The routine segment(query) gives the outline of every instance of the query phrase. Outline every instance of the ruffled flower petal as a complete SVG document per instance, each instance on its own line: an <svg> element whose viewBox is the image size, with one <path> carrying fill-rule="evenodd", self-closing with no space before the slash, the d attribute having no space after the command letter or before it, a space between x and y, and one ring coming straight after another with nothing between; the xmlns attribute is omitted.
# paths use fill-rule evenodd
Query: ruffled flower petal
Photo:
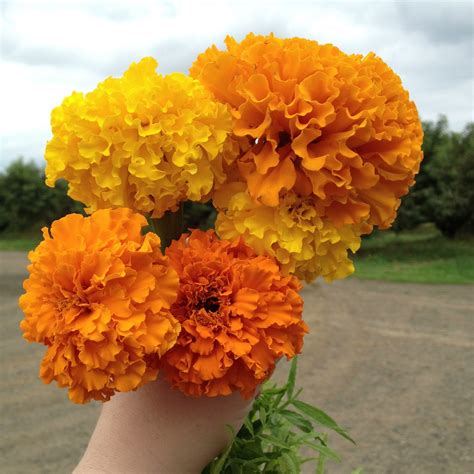
<svg viewBox="0 0 474 474"><path fill-rule="evenodd" d="M156 360L175 344L180 330L180 324L173 316L170 309L176 298L178 289L178 276L160 250L160 239L154 234L141 235L141 228L146 225L146 218L127 209L100 210L88 217L72 214L53 222L50 233L44 228L44 239L30 255L29 277L24 283L25 292L20 298L20 306L26 316L20 324L25 339L45 344L47 349L41 365L40 376L46 384L55 380L60 387L69 387L69 396L75 403L84 403L93 399L106 401L117 391L134 390L147 382L156 378L158 372Z"/></svg>
<svg viewBox="0 0 474 474"><path fill-rule="evenodd" d="M202 201L208 198L214 186L224 181L223 156L230 160L234 152L230 146L224 147L231 129L232 118L227 106L215 101L199 82L183 74L160 75L156 73L157 62L151 58L145 58L137 64L133 63L121 78L108 78L89 94L75 93L63 100L63 104L53 110L51 118L53 137L48 143L45 151L47 184L53 186L57 179L64 178L69 182L69 196L88 205L89 211L105 208L128 207L141 212L149 212L160 218L166 210L176 210L182 200Z"/></svg>
<svg viewBox="0 0 474 474"><path fill-rule="evenodd" d="M178 297L171 309L173 314L182 325L177 344L160 359L160 368L174 387L191 396L212 396L227 395L237 390L245 397L252 397L256 387L270 376L278 359L284 356L290 358L301 351L307 325L301 320L303 301L298 292L301 286L296 278L282 275L278 266L272 258L259 256L240 239L231 242L218 239L214 232L193 231L190 235L184 235L167 249L167 254L180 279L180 288Z"/></svg>
<svg viewBox="0 0 474 474"><path fill-rule="evenodd" d="M231 106L235 121L234 134L249 138L250 148L236 160L241 174L247 183L252 198L268 206L278 206L277 194L289 189L294 173L311 182L311 192L323 201L325 214L337 223L353 224L363 221L386 228L393 220L401 197L413 182L421 161L422 129L415 105L411 101L399 78L382 60L372 53L366 56L347 55L335 47L297 38L284 39L250 34L239 44L229 36L226 40L227 50L221 51L214 47L199 56L191 69L191 74L202 82L220 100ZM294 171L288 166L289 161L294 164ZM358 212L353 211L354 204L358 206Z"/></svg>
<svg viewBox="0 0 474 474"><path fill-rule="evenodd" d="M259 254L272 256L277 260L284 274L292 274L309 282L321 275L328 281L345 277L353 273L354 267L349 257L349 253L354 253L360 248L360 236L371 231L371 226L367 224L344 224L338 227L331 222L320 217L318 210L319 205L313 196L302 198L292 191L281 200L279 207L266 206L255 202L248 193L244 183L240 183L240 189L236 186L221 188L216 195L217 201L221 207L216 220L216 230L222 239L234 239L239 237ZM260 276L261 283L266 280Z"/></svg>

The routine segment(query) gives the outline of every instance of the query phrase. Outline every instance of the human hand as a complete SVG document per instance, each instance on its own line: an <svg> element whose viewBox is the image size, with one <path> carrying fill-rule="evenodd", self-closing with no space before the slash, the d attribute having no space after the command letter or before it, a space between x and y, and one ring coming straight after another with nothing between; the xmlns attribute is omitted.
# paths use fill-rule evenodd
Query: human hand
<svg viewBox="0 0 474 474"><path fill-rule="evenodd" d="M103 406L98 422L87 449L74 474L98 473L159 474L175 474L199 473L216 456L226 448L231 441L230 424L237 433L252 405L253 400L244 400L238 392L224 397L209 397L191 398L172 388L163 380L158 380L142 387L135 392L119 393Z"/></svg>

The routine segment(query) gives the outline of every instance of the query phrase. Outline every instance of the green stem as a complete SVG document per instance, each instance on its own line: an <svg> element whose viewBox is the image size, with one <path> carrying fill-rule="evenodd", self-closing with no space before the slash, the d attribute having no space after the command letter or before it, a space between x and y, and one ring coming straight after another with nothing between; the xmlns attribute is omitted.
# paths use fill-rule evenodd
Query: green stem
<svg viewBox="0 0 474 474"><path fill-rule="evenodd" d="M159 219L150 218L151 225L154 231L161 239L161 247L163 252L170 245L171 241L179 239L184 230L184 220L183 207L182 204L176 212L168 211Z"/></svg>

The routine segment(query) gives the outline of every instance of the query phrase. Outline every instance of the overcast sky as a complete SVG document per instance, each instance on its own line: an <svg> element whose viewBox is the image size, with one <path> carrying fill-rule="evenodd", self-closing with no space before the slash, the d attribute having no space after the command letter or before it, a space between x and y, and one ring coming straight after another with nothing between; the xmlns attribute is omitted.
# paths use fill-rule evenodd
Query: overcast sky
<svg viewBox="0 0 474 474"><path fill-rule="evenodd" d="M375 50L401 77L424 120L434 120L442 113L447 114L452 129L461 130L468 121L473 121L473 91L474 85L473 62L473 2L441 1L361 1L329 2L280 0L184 1L144 0L114 1L36 1L0 1L1 8L0 109L0 169L20 155L42 162L45 143L51 134L49 123L51 109L61 103L62 99L73 91L89 91L108 75L121 75L130 63L148 55L156 56L161 73L177 71L186 72L197 54L213 43L221 45L227 33L241 39L250 31L263 34L272 32L281 37L298 36L334 44L347 53L367 53Z"/></svg>

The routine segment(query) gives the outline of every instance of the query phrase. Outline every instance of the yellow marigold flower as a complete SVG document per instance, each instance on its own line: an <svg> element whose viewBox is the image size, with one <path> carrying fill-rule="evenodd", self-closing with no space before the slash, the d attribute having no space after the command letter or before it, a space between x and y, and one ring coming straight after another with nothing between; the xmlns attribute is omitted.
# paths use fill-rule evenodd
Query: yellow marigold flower
<svg viewBox="0 0 474 474"><path fill-rule="evenodd" d="M48 143L45 151L47 184L53 186L57 178L65 178L69 183L69 196L88 205L88 211L112 207L128 207L141 212L152 212L154 217L161 217L166 210L176 210L180 200L202 201L207 199L214 185L224 181L225 176L222 170L222 152L231 127L232 118L227 106L215 101L204 87L198 81L178 72L164 77L156 73L157 62L151 58L144 58L137 64L133 63L121 78L108 78L89 94L75 93L63 100L62 105L54 109L51 118L53 137Z"/></svg>
<svg viewBox="0 0 474 474"><path fill-rule="evenodd" d="M258 36L250 33L240 44L230 37L226 38L227 51L220 51L214 46L199 56L189 72L198 79L222 102L230 105L235 121L233 129L234 136L247 139L247 144L235 162L235 167L246 184L253 199L267 206L278 207L285 192L292 190L302 196L312 196L318 204L318 215L338 227L365 222L385 228L394 220L400 200L413 182L421 161L422 128L416 108L398 77L382 60L372 53L366 56L345 54L333 45L298 38L280 39L273 36Z"/></svg>
<svg viewBox="0 0 474 474"><path fill-rule="evenodd" d="M29 277L24 283L25 294L20 297L20 305L26 318L19 324L27 340L43 343L47 348L40 370L40 376L46 384L56 379L59 387L69 387L69 398L78 404L92 400L107 400L116 392L134 390L157 376L157 357L162 355L175 344L181 327L169 310L178 295L178 276L160 250L160 240L153 232L141 236L141 227L147 224L145 218L127 209L99 210L88 218L73 213L53 223L50 235L47 229L43 229L44 240L30 254Z"/></svg>
<svg viewBox="0 0 474 474"><path fill-rule="evenodd" d="M245 183L234 183L223 187L216 193L215 204L220 209L216 222L216 229L222 239L233 239L240 235L246 243L260 254L275 257L279 262L283 272L294 275L309 282L321 275L328 281L349 276L355 269L348 255L348 250L355 252L360 248L360 234L370 232L370 226L363 224L335 226L332 222L320 218L321 204L313 196L301 197L293 192L287 193L281 200L280 205L276 207L266 206L255 202L248 194Z"/></svg>

